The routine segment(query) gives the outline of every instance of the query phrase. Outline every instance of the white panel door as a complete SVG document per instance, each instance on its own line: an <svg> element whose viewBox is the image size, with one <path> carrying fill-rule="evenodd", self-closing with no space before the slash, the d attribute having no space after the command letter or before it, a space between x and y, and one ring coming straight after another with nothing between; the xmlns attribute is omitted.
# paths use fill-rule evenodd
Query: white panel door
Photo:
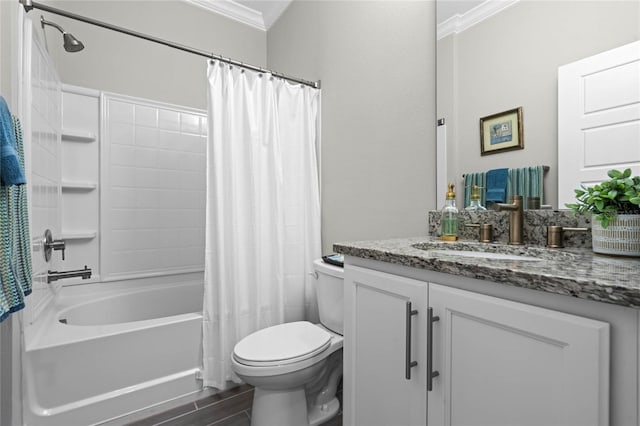
<svg viewBox="0 0 640 426"><path fill-rule="evenodd" d="M609 324L524 304L429 283L429 303L440 320L433 325L433 369L441 373L434 379L433 390L428 393L429 425L548 426L570 426L607 425L609 421Z"/></svg>
<svg viewBox="0 0 640 426"><path fill-rule="evenodd" d="M607 179L607 171L614 168L620 169L631 168L634 174L640 174L640 40L621 47L560 67L558 73L558 185L559 207L564 208L565 204L575 202L574 190L582 185L590 186Z"/></svg>
<svg viewBox="0 0 640 426"><path fill-rule="evenodd" d="M426 330L427 308L427 283L348 265L345 269L345 314L344 369L344 424L353 426L426 425ZM407 326L407 310L408 302L415 313L409 316L410 329ZM407 377L407 361L418 363L408 369L411 376ZM411 342L410 360L407 359L407 341Z"/></svg>

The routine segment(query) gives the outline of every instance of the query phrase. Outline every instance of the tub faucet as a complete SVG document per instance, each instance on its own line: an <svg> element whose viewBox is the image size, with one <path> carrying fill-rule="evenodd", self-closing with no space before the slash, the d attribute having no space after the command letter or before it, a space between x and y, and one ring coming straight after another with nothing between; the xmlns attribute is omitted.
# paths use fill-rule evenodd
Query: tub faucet
<svg viewBox="0 0 640 426"><path fill-rule="evenodd" d="M510 198L510 204L499 203L495 204L498 211L507 210L509 211L509 244L514 245L523 245L523 197L520 195L512 195Z"/></svg>
<svg viewBox="0 0 640 426"><path fill-rule="evenodd" d="M81 277L83 280L91 278L92 270L85 265L84 269L77 270L63 271L47 271L47 284L61 279L65 279L77 277Z"/></svg>

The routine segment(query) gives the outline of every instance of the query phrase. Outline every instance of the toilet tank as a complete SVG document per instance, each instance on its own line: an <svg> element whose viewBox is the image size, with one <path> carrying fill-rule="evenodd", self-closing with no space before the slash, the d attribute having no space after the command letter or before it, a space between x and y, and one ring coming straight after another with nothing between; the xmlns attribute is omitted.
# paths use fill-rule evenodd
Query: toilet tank
<svg viewBox="0 0 640 426"><path fill-rule="evenodd" d="M343 310L344 288L343 278L344 272L343 268L325 263L320 259L314 261L314 267L316 274L315 285L318 305L319 317L321 324L332 331L343 336L343 319L344 315Z"/></svg>

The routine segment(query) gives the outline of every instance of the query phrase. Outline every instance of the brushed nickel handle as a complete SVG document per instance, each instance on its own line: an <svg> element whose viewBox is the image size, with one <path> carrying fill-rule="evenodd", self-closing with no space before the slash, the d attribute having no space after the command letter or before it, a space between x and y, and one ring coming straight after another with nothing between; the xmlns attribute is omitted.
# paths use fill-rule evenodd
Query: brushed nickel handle
<svg viewBox="0 0 640 426"><path fill-rule="evenodd" d="M411 380L411 368L418 365L417 361L411 361L411 353L412 341L411 337L412 333L412 316L417 315L418 311L412 309L412 304L409 300L406 303L406 325L405 329L406 333L405 374L406 380Z"/></svg>
<svg viewBox="0 0 640 426"><path fill-rule="evenodd" d="M65 261L65 252L66 244L64 240L54 240L51 231L47 228L44 233L42 241L43 249L43 254L46 262L50 262L52 251L54 250L59 251L57 250L62 250L62 260Z"/></svg>
<svg viewBox="0 0 640 426"><path fill-rule="evenodd" d="M440 320L439 316L433 316L433 308L429 307L428 310L428 334L429 334L427 342L427 390L432 392L433 384L433 378L439 376L439 371L433 371L433 323Z"/></svg>

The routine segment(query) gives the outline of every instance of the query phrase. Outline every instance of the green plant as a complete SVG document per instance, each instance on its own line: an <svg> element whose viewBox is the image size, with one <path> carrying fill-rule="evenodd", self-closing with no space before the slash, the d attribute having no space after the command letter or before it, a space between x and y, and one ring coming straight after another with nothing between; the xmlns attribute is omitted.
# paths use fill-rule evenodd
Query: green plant
<svg viewBox="0 0 640 426"><path fill-rule="evenodd" d="M611 179L591 187L580 186L582 188L574 190L577 202L565 205L577 214L591 213L601 224L603 228L607 228L610 222L615 218L617 214L640 214L640 176L631 177L631 169L627 169L622 172L618 170L610 170L607 174Z"/></svg>

